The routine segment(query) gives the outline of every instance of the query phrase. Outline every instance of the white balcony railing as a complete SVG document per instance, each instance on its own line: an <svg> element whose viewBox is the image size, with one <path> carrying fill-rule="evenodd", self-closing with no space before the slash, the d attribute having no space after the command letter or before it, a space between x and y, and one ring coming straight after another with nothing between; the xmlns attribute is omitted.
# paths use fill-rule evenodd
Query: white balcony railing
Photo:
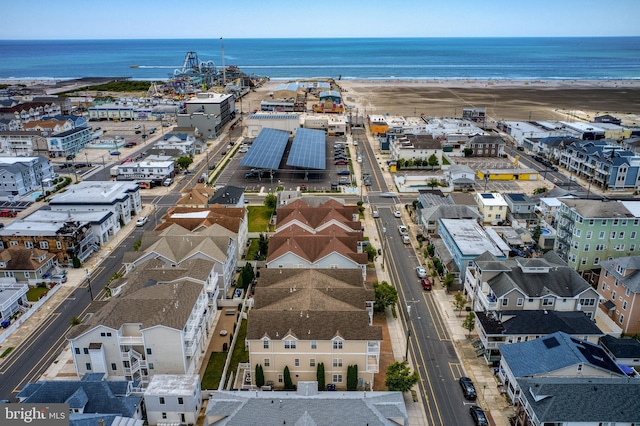
<svg viewBox="0 0 640 426"><path fill-rule="evenodd" d="M489 296L489 295L479 291L477 300L483 308L483 310L497 310L498 306L497 298L493 295Z"/></svg>

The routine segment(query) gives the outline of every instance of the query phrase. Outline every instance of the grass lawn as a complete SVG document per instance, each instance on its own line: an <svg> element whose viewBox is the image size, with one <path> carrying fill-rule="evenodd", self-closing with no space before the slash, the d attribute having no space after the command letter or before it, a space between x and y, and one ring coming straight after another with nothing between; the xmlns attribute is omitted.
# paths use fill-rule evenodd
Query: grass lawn
<svg viewBox="0 0 640 426"><path fill-rule="evenodd" d="M248 206L248 232L266 232L270 217L274 211L268 207L264 206Z"/></svg>
<svg viewBox="0 0 640 426"><path fill-rule="evenodd" d="M213 352L205 370L201 385L201 389L218 389L222 375L222 370L227 357L227 352ZM236 342L227 372L227 376L225 380L228 380L231 372L235 375L239 363L244 362L249 362L249 353L244 348L244 341L247 336L247 321L242 321Z"/></svg>
<svg viewBox="0 0 640 426"><path fill-rule="evenodd" d="M250 245L247 252L246 260L256 260L255 258L257 254L259 246L258 244L259 240L260 239L254 238L250 240Z"/></svg>
<svg viewBox="0 0 640 426"><path fill-rule="evenodd" d="M30 288L27 293L27 300L30 302L37 302L41 298L43 294L47 293L50 290L45 287L37 287L35 288Z"/></svg>

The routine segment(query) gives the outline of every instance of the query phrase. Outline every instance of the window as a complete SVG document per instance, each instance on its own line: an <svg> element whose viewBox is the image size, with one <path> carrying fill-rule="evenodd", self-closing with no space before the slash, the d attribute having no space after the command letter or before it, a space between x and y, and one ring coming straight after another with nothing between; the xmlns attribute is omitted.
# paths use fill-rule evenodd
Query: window
<svg viewBox="0 0 640 426"><path fill-rule="evenodd" d="M599 257L595 257L593 261L594 266L595 265L599 265L599 262L600 258Z"/></svg>
<svg viewBox="0 0 640 426"><path fill-rule="evenodd" d="M263 361L264 366L266 367L270 367L270 360L269 358L265 358Z"/></svg>
<svg viewBox="0 0 640 426"><path fill-rule="evenodd" d="M335 340L337 341L333 341L333 349L335 350L339 350L343 349L343 341L339 340Z"/></svg>
<svg viewBox="0 0 640 426"><path fill-rule="evenodd" d="M616 237L616 232L614 231L613 230L610 234L610 239L615 239Z"/></svg>
<svg viewBox="0 0 640 426"><path fill-rule="evenodd" d="M523 298L517 298L517 306L523 306L524 300Z"/></svg>
<svg viewBox="0 0 640 426"><path fill-rule="evenodd" d="M333 361L333 367L335 368L342 367L343 363L343 360L340 358L334 358Z"/></svg>
<svg viewBox="0 0 640 426"><path fill-rule="evenodd" d="M601 290L604 291L606 287L606 284L603 280Z"/></svg>
<svg viewBox="0 0 640 426"><path fill-rule="evenodd" d="M624 237L624 231L620 231L622 232L619 232L618 238L621 239L625 238Z"/></svg>
<svg viewBox="0 0 640 426"><path fill-rule="evenodd" d="M267 340L263 340L263 349L269 349L269 341Z"/></svg>
<svg viewBox="0 0 640 426"><path fill-rule="evenodd" d="M605 245L603 244L597 244L595 248L596 251L603 251L605 249Z"/></svg>
<svg viewBox="0 0 640 426"><path fill-rule="evenodd" d="M88 348L83 348L83 352L86 356L87 354L88 356L89 352Z"/></svg>
<svg viewBox="0 0 640 426"><path fill-rule="evenodd" d="M624 321L624 316L622 313L619 318L619 322L621 325Z"/></svg>
<svg viewBox="0 0 640 426"><path fill-rule="evenodd" d="M627 296L627 298L630 294L630 289L627 287L625 291L625 296Z"/></svg>
<svg viewBox="0 0 640 426"><path fill-rule="evenodd" d="M543 306L549 306L553 305L553 298L543 298Z"/></svg>
<svg viewBox="0 0 640 426"><path fill-rule="evenodd" d="M183 397L178 397L178 404L184 404Z"/></svg>
<svg viewBox="0 0 640 426"><path fill-rule="evenodd" d="M604 239L605 237L605 231L600 231L599 235L599 239Z"/></svg>
<svg viewBox="0 0 640 426"><path fill-rule="evenodd" d="M622 309L625 310L626 310L627 305L627 301L625 301L627 300L623 301Z"/></svg>
<svg viewBox="0 0 640 426"><path fill-rule="evenodd" d="M56 248L58 249L62 249L62 245L60 241L57 241L56 244Z"/></svg>
<svg viewBox="0 0 640 426"><path fill-rule="evenodd" d="M287 339L284 343L284 348L287 349L296 349L296 341L288 340Z"/></svg>
<svg viewBox="0 0 640 426"><path fill-rule="evenodd" d="M91 367L91 363L87 363L85 364L86 370L90 370L92 369Z"/></svg>
<svg viewBox="0 0 640 426"><path fill-rule="evenodd" d="M40 249L47 250L49 247L48 242L46 241L42 241L39 243Z"/></svg>
<svg viewBox="0 0 640 426"><path fill-rule="evenodd" d="M116 371L117 370L117 366L116 363L111 363L111 367L113 371Z"/></svg>
<svg viewBox="0 0 640 426"><path fill-rule="evenodd" d="M147 348L146 351L147 355L151 355L152 354L152 350L151 348Z"/></svg>
<svg viewBox="0 0 640 426"><path fill-rule="evenodd" d="M589 221L589 225L592 226L595 224L595 219L590 219Z"/></svg>
<svg viewBox="0 0 640 426"><path fill-rule="evenodd" d="M636 239L636 235L637 233L636 231L632 231L630 235L630 237L632 240Z"/></svg>
<svg viewBox="0 0 640 426"><path fill-rule="evenodd" d="M167 419L167 414L166 412L162 412L162 419Z"/></svg>
<svg viewBox="0 0 640 426"><path fill-rule="evenodd" d="M588 252L590 248L590 245L589 244L585 244L583 250L584 252Z"/></svg>
<svg viewBox="0 0 640 426"><path fill-rule="evenodd" d="M606 279L609 275L609 273L606 269L605 272L604 276Z"/></svg>
<svg viewBox="0 0 640 426"><path fill-rule="evenodd" d="M280 374L278 376L278 383L283 383L283 376L284 375Z"/></svg>
<svg viewBox="0 0 640 426"><path fill-rule="evenodd" d="M300 367L300 360L299 358L295 358L294 361L294 366L296 367Z"/></svg>
<svg viewBox="0 0 640 426"><path fill-rule="evenodd" d="M502 306L508 306L509 300L508 298L503 298L502 301Z"/></svg>
<svg viewBox="0 0 640 426"><path fill-rule="evenodd" d="M312 367L316 367L316 360L315 358L311 358L310 360L309 358L309 366Z"/></svg>
<svg viewBox="0 0 640 426"><path fill-rule="evenodd" d="M154 368L154 363L150 362L148 364L150 370L153 370Z"/></svg>
<svg viewBox="0 0 640 426"><path fill-rule="evenodd" d="M591 298L587 298L589 299L580 299L579 301L580 305L585 306L594 306L595 304L595 299Z"/></svg>
<svg viewBox="0 0 640 426"><path fill-rule="evenodd" d="M165 403L165 398L163 397L159 397L159 403L162 405L166 404Z"/></svg>
<svg viewBox="0 0 640 426"><path fill-rule="evenodd" d="M615 300L616 298L616 291L612 291L612 300Z"/></svg>
<svg viewBox="0 0 640 426"><path fill-rule="evenodd" d="M614 286L617 287L618 287L618 281L616 278L614 281Z"/></svg>
<svg viewBox="0 0 640 426"><path fill-rule="evenodd" d="M312 342L311 340L311 349L317 349L317 341L313 340Z"/></svg>
<svg viewBox="0 0 640 426"><path fill-rule="evenodd" d="M16 241L10 241L10 246L18 246L18 242Z"/></svg>
<svg viewBox="0 0 640 426"><path fill-rule="evenodd" d="M635 244L631 243L633 244L630 244L629 251L635 251Z"/></svg>
<svg viewBox="0 0 640 426"><path fill-rule="evenodd" d="M333 379L333 383L342 383L342 374L333 374L332 379Z"/></svg>
<svg viewBox="0 0 640 426"><path fill-rule="evenodd" d="M582 257L581 260L581 265L586 265L587 263L587 257Z"/></svg>
<svg viewBox="0 0 640 426"><path fill-rule="evenodd" d="M582 365L581 363L577 365L577 371L580 372L583 370L583 363Z"/></svg>
<svg viewBox="0 0 640 426"><path fill-rule="evenodd" d="M25 248L29 249L33 248L33 242L29 241L25 241Z"/></svg>
<svg viewBox="0 0 640 426"><path fill-rule="evenodd" d="M587 231L586 235L586 239L591 239L592 237L592 231Z"/></svg>
<svg viewBox="0 0 640 426"><path fill-rule="evenodd" d="M613 222L613 226L618 226L619 222L619 221L618 219L614 219Z"/></svg>

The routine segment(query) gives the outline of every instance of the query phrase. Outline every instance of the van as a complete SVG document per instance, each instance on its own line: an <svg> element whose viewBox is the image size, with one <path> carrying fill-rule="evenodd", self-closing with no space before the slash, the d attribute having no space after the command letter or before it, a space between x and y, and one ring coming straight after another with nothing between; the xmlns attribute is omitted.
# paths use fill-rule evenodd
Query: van
<svg viewBox="0 0 640 426"><path fill-rule="evenodd" d="M173 178L166 178L163 182L163 186L170 186L173 182L174 181Z"/></svg>
<svg viewBox="0 0 640 426"><path fill-rule="evenodd" d="M410 244L410 239L408 235L403 235L402 238L402 242L405 244Z"/></svg>

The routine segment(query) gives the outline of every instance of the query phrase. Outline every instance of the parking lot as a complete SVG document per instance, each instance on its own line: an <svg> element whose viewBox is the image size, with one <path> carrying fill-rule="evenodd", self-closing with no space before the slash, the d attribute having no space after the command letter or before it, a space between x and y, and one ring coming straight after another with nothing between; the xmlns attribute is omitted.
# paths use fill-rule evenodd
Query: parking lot
<svg viewBox="0 0 640 426"><path fill-rule="evenodd" d="M242 187L250 191L258 191L263 188L268 192L275 192L278 186L283 186L285 190L294 190L305 184L308 191L323 191L330 190L332 183L338 184L342 177L344 185L350 182L350 176L338 176L338 171L349 171L349 159L347 154L347 164L335 164L334 155L335 151L334 144L339 143L346 147L346 138L327 136L326 141L327 145L326 152L326 170L307 170L290 167L286 165L291 146L291 139L288 143L278 169L272 176L268 171L261 174L256 170L249 167L239 166L245 154L237 151L225 169L216 180L216 186L229 185ZM245 139L245 143L253 141Z"/></svg>

